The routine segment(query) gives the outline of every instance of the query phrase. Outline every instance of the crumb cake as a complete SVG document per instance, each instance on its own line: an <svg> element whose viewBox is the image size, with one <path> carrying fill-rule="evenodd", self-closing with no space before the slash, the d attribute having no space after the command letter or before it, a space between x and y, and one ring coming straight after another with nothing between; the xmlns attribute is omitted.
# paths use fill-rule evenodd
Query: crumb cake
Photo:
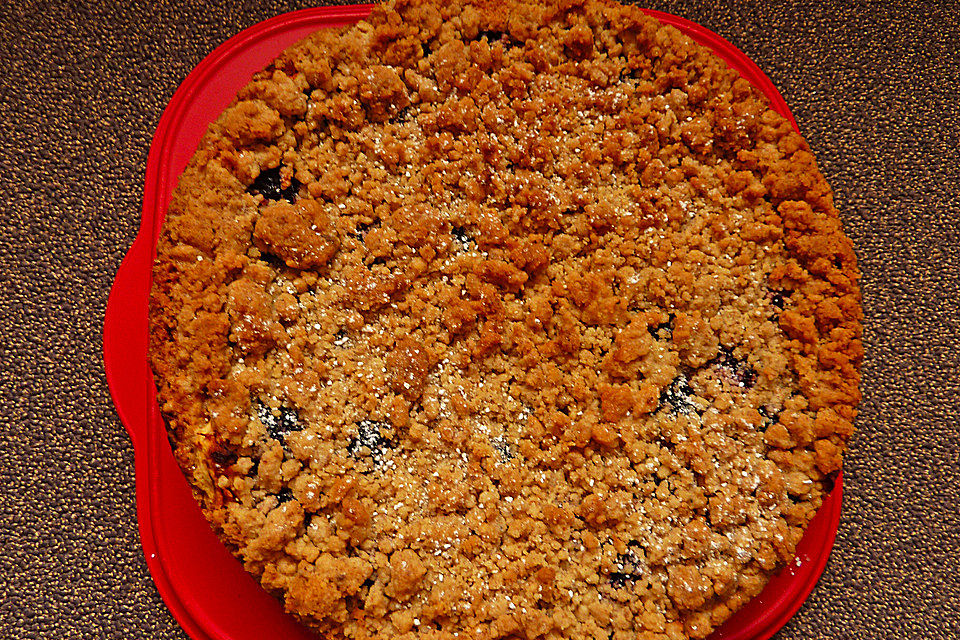
<svg viewBox="0 0 960 640"><path fill-rule="evenodd" d="M704 47L630 6L600 0L443 2L395 0L352 27L318 32L283 52L248 84L205 134L174 194L158 243L151 300L151 360L174 453L216 533L254 576L306 625L327 638L600 638L613 640L703 638L757 593L786 562L836 477L855 417L862 346L857 261L810 148L758 91Z"/></svg>

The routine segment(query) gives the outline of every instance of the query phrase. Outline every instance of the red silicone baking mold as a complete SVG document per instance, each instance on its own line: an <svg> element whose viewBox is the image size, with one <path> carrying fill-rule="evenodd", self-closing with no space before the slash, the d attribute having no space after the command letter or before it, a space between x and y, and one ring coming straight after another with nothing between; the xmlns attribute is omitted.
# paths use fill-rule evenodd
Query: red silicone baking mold
<svg viewBox="0 0 960 640"><path fill-rule="evenodd" d="M283 611L278 601L264 591L212 533L172 455L158 407L147 355L147 306L155 244L173 187L206 129L256 71L266 66L280 51L317 29L347 25L367 16L372 4L309 9L281 15L245 30L210 53L186 78L165 109L152 143L147 164L140 232L120 266L108 301L104 326L104 357L107 378L118 412L134 443L139 529L147 563L158 589L177 620L194 640L258 640L265 637L306 640L317 639ZM834 541L840 513L842 489L840 477L799 544L796 560L774 577L765 590L712 635L713 640L765 640L774 634L798 609L821 576ZM671 24L714 51L765 94L776 110L797 126L785 102L764 73L731 43L693 22L662 12L646 11L663 22Z"/></svg>

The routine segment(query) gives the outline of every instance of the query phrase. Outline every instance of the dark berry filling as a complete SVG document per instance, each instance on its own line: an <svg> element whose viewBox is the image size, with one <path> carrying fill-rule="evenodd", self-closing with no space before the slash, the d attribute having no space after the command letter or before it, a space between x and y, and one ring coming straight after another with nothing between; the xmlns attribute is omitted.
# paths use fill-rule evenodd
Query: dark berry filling
<svg viewBox="0 0 960 640"><path fill-rule="evenodd" d="M491 47L500 43L505 50L517 47L523 47L525 43L513 39L508 33L494 30L480 30L476 36L475 41L481 41L485 39Z"/></svg>
<svg viewBox="0 0 960 640"><path fill-rule="evenodd" d="M782 310L784 308L786 297L789 296L789 292L780 291L776 291L771 294L770 301L772 305Z"/></svg>
<svg viewBox="0 0 960 640"><path fill-rule="evenodd" d="M510 444L502 438L496 438L490 441L495 451L499 454L501 464L510 461L516 456Z"/></svg>
<svg viewBox="0 0 960 640"><path fill-rule="evenodd" d="M260 249L259 252L259 260L265 263L278 272L282 272L288 267L283 259L276 255Z"/></svg>
<svg viewBox="0 0 960 640"><path fill-rule="evenodd" d="M774 407L766 405L758 407L758 411L763 419L764 426L767 426L779 422L779 416L783 409L778 410Z"/></svg>
<svg viewBox="0 0 960 640"><path fill-rule="evenodd" d="M394 114L389 117L388 121L392 123L404 123L415 113L412 107L408 106L398 110Z"/></svg>
<svg viewBox="0 0 960 640"><path fill-rule="evenodd" d="M785 307L788 300L794 291L787 290L773 290L768 292L767 299L772 307L777 310L782 311ZM774 320L779 319L779 313L776 311L773 315Z"/></svg>
<svg viewBox="0 0 960 640"><path fill-rule="evenodd" d="M302 430L303 426L296 410L289 407L280 407L279 411L279 415L275 414L272 409L263 403L259 403L257 407L257 416L266 429L269 436L281 442L285 442L285 437L291 433Z"/></svg>
<svg viewBox="0 0 960 640"><path fill-rule="evenodd" d="M506 33L500 31L490 30L482 30L477 33L476 40L478 41L486 39L488 43L492 45L497 42L505 40L505 46L510 43L510 40Z"/></svg>
<svg viewBox="0 0 960 640"><path fill-rule="evenodd" d="M839 472L836 471L824 476L823 481L824 491L827 495L833 491Z"/></svg>
<svg viewBox="0 0 960 640"><path fill-rule="evenodd" d="M754 386L758 376L757 372L746 362L735 357L731 350L723 349L720 354L713 362L723 380L729 384L742 388L748 389Z"/></svg>
<svg viewBox="0 0 960 640"><path fill-rule="evenodd" d="M619 589L624 587L643 577L642 564L640 558L632 547L639 547L639 543L631 542L628 546L626 552L618 555L615 561L614 569L609 576L610 583L614 588Z"/></svg>
<svg viewBox="0 0 960 640"><path fill-rule="evenodd" d="M355 458L360 459L370 458L376 467L381 463L385 454L393 448L393 444L383 433L389 428L385 423L369 420L362 420L357 425L357 435L349 439L347 447L348 453Z"/></svg>
<svg viewBox="0 0 960 640"><path fill-rule="evenodd" d="M295 178L291 178L290 184L284 188L280 167L262 170L258 176L248 188L248 192L256 194L257 193L270 200L278 200L283 199L293 203L296 199L298 195L300 184Z"/></svg>
<svg viewBox="0 0 960 640"><path fill-rule="evenodd" d="M354 237L364 243L367 233L372 229L381 227L379 220L375 220L370 223L358 223L355 228Z"/></svg>
<svg viewBox="0 0 960 640"><path fill-rule="evenodd" d="M661 338L669 340L671 338L675 319L675 314L670 313L667 321L654 326L649 327L648 330L655 339L661 339Z"/></svg>
<svg viewBox="0 0 960 640"><path fill-rule="evenodd" d="M433 51L433 47L431 45L429 41L424 40L420 44L422 52L422 58L426 58L430 56Z"/></svg>
<svg viewBox="0 0 960 640"><path fill-rule="evenodd" d="M687 414L698 411L698 406L693 402L694 392L685 374L680 373L661 394L660 399L661 406L667 406L674 412Z"/></svg>
<svg viewBox="0 0 960 640"><path fill-rule="evenodd" d="M479 40L485 39L491 43L502 39L507 36L504 32L492 30L482 30L478 32L476 39Z"/></svg>
<svg viewBox="0 0 960 640"><path fill-rule="evenodd" d="M210 451L210 457L216 467L220 469L225 469L236 463L236 455L229 451L217 448Z"/></svg>
<svg viewBox="0 0 960 640"><path fill-rule="evenodd" d="M465 227L454 226L451 230L452 237L460 244L466 246L473 242L474 240L473 236L468 231Z"/></svg>

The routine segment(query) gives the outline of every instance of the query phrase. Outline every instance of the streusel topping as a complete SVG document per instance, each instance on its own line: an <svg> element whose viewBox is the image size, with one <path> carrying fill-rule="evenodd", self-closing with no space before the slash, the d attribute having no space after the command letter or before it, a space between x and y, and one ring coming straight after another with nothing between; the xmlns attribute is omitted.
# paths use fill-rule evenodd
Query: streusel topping
<svg viewBox="0 0 960 640"><path fill-rule="evenodd" d="M305 623L329 638L702 638L762 589L772 573L787 561L838 472L858 402L861 320L855 255L807 144L758 92L710 52L634 8L601 1L442 3L396 0L350 29L321 31L282 53L211 126L179 184L159 241L151 313L152 362L176 455L217 533L252 573Z"/></svg>

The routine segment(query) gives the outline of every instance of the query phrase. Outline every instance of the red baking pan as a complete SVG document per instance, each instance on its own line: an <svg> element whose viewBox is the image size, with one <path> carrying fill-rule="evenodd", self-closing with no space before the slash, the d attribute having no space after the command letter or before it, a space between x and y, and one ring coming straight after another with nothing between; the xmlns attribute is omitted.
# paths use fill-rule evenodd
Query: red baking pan
<svg viewBox="0 0 960 640"><path fill-rule="evenodd" d="M279 16L248 28L213 51L188 75L165 109L152 142L147 164L140 232L119 268L108 302L104 324L104 359L108 383L120 417L134 444L139 529L146 560L158 589L176 619L194 640L258 640L265 638L316 640L315 636L282 610L281 603L265 592L216 538L195 502L190 489L174 459L159 410L147 356L147 308L156 240L173 188L206 129L257 70L264 68L280 51L318 29L345 26L369 15L371 4L307 9ZM841 508L841 482L839 478L799 545L796 559L773 578L764 591L710 636L714 640L766 640L782 627L806 599L822 573L834 541ZM797 126L783 98L761 70L729 42L693 22L663 12L647 11L661 21L673 25L716 53L767 96L775 109Z"/></svg>

